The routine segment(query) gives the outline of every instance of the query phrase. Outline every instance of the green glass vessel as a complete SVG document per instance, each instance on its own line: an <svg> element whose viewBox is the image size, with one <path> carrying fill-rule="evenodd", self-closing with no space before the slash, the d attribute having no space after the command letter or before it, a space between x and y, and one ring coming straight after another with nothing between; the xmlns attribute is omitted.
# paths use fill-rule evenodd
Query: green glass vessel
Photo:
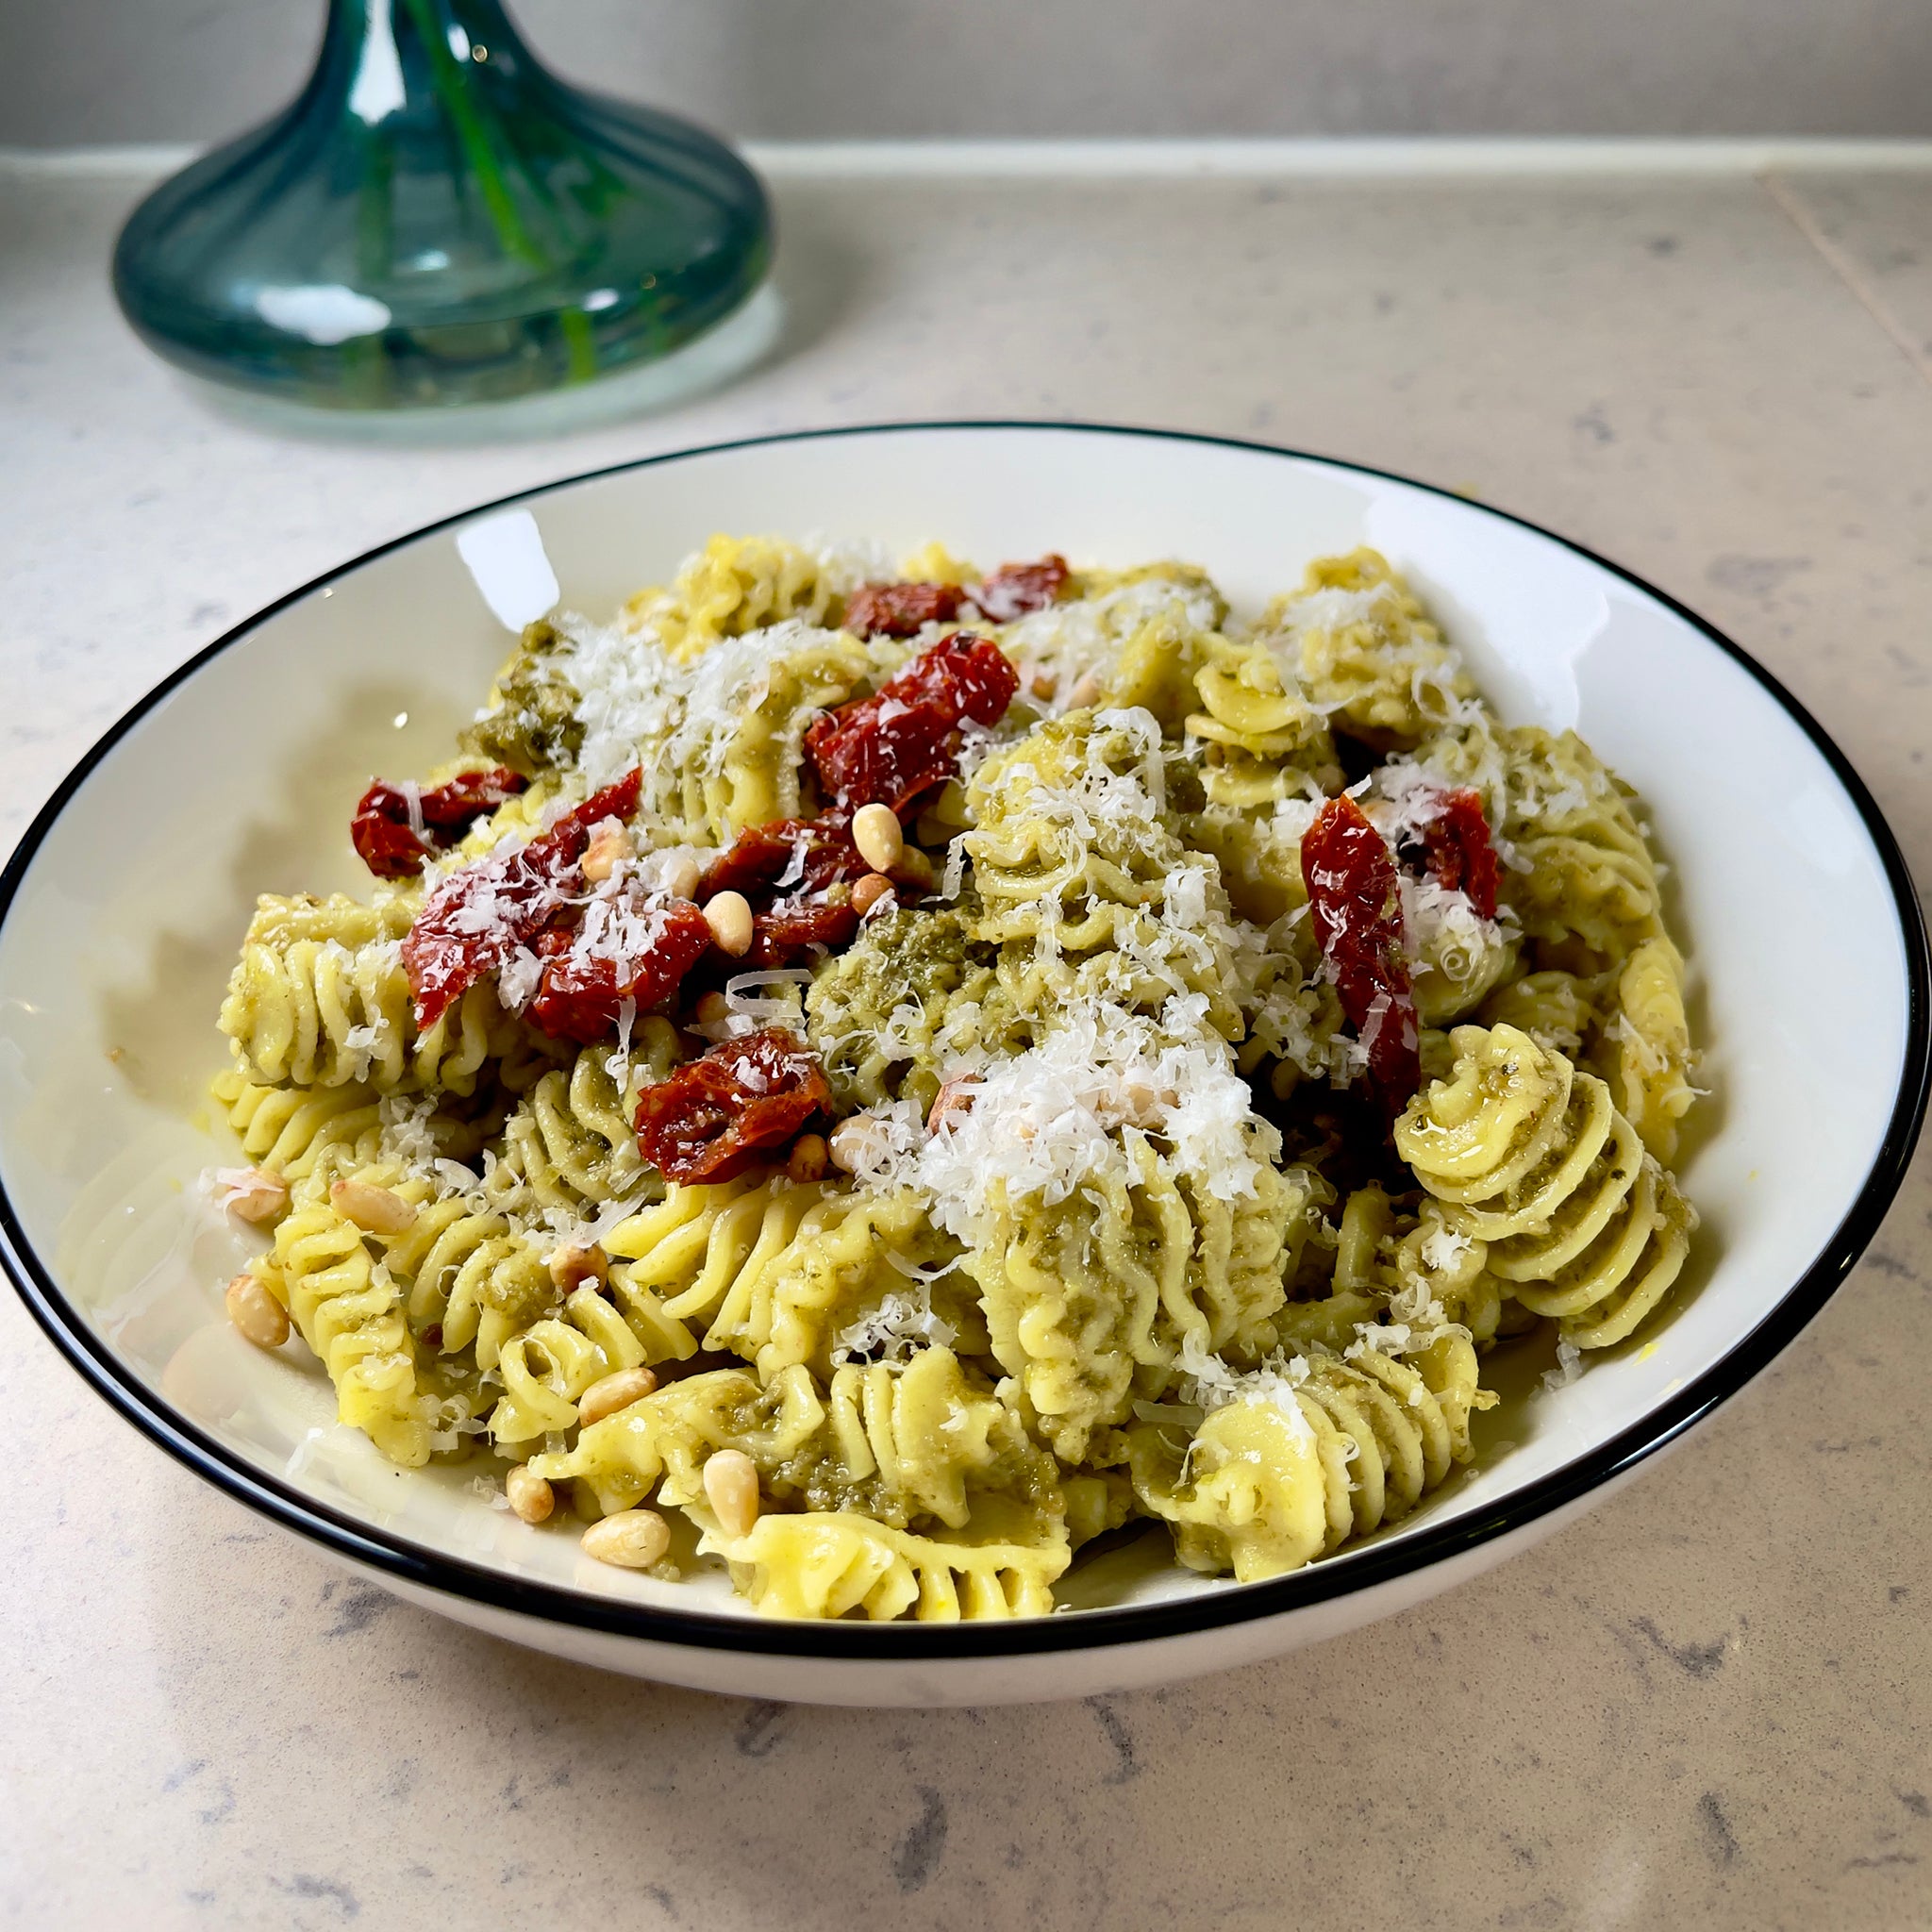
<svg viewBox="0 0 1932 1932"><path fill-rule="evenodd" d="M771 257L770 209L758 178L724 142L675 117L569 88L530 57L498 0L331 0L318 64L296 101L264 125L200 159L150 193L128 219L114 251L114 291L128 320L152 349L193 375L290 404L336 410L431 410L553 391L667 357L738 311L766 275Z"/></svg>

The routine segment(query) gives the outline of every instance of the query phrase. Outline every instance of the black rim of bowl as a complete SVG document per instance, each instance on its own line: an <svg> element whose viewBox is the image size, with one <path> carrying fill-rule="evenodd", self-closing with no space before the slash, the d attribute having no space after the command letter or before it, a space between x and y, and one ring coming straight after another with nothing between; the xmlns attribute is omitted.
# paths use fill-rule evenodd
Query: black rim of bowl
<svg viewBox="0 0 1932 1932"><path fill-rule="evenodd" d="M1490 1506L1437 1525L1426 1523L1269 1582L1212 1587L1178 1598L1015 1622L936 1624L807 1623L642 1606L514 1577L358 1523L251 1466L175 1412L129 1371L60 1290L25 1233L0 1177L0 1264L49 1339L95 1391L151 1441L242 1504L342 1557L408 1585L517 1615L686 1648L815 1659L937 1660L1024 1656L1160 1641L1265 1619L1386 1584L1492 1543L1602 1487L1671 1443L1745 1386L1800 1334L1844 1279L1873 1237L1901 1184L1925 1112L1932 1053L1928 1053L1928 966L1925 924L1905 861L1880 809L1848 760L1798 700L1746 651L1669 594L1593 551L1531 522L1394 472L1255 441L1082 421L959 419L858 425L741 439L622 462L522 491L430 524L359 555L264 608L188 660L130 708L85 755L37 815L0 875L0 927L48 832L84 782L125 735L181 684L277 612L391 552L488 512L620 474L741 449L845 438L943 431L1118 436L1240 450L1391 480L1530 530L1645 593L1744 668L1799 725L1855 804L1893 892L1908 990L1907 1031L1899 1083L1886 1134L1857 1196L1819 1256L1750 1331L1705 1374L1607 1442Z"/></svg>

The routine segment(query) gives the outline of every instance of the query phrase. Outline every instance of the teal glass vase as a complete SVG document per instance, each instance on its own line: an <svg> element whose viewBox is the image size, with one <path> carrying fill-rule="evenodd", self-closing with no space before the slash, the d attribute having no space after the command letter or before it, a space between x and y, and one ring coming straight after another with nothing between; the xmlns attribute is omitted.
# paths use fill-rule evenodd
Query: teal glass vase
<svg viewBox="0 0 1932 1932"><path fill-rule="evenodd" d="M265 125L201 158L152 192L128 218L113 255L114 291L130 324L156 352L194 375L307 409L430 412L560 391L673 356L742 309L768 272L772 242L769 203L754 172L720 140L671 115L586 93L560 82L528 54L498 0L330 0L319 61L297 100Z"/></svg>

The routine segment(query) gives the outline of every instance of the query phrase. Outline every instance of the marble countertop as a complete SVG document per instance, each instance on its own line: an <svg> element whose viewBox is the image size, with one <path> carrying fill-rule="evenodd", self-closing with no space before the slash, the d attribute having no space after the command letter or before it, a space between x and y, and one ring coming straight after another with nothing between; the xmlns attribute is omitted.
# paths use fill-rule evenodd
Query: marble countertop
<svg viewBox="0 0 1932 1932"><path fill-rule="evenodd" d="M1805 1338L1690 1443L1583 1522L1474 1585L1321 1649L1163 1690L1058 1707L899 1715L738 1703L587 1673L480 1637L351 1580L201 1485L113 1418L0 1294L0 1411L14 1475L0 1592L0 1920L26 1926L636 1926L1278 1925L1305 1913L1332 1924L1877 1928L1932 1912L1932 1192L1924 1156L1867 1258ZM108 297L105 253L140 175L13 165L0 193L0 408L8 457L0 584L0 842L12 840L92 738L165 672L245 613L344 557L475 501L629 456L770 429L932 414L1109 418L1273 440L1418 475L1550 525L1653 578L1760 655L1838 737L1887 809L1919 876L1932 880L1932 173L1428 172L1341 181L1285 172L1122 178L777 169L788 331L773 358L735 388L649 419L564 439L455 451L291 444L211 414L127 336Z"/></svg>

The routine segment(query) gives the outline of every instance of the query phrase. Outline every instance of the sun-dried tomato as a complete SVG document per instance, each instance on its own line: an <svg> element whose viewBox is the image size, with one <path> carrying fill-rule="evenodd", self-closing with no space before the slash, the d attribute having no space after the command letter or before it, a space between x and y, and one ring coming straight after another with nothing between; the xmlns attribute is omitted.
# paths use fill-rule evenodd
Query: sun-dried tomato
<svg viewBox="0 0 1932 1932"><path fill-rule="evenodd" d="M578 867L591 828L608 817L624 821L637 812L642 772L635 770L558 820L550 829L513 852L487 857L454 873L436 887L402 943L402 958L413 994L417 1027L426 1031L457 999L490 973L499 970L521 948L528 946L571 905L572 888L582 886Z"/></svg>
<svg viewBox="0 0 1932 1932"><path fill-rule="evenodd" d="M1353 799L1344 795L1325 802L1301 842L1301 861L1316 936L1334 979L1343 1010L1367 1051L1370 1077L1389 1112L1398 1112L1420 1085L1419 1033L1411 991L1397 868L1386 841Z"/></svg>
<svg viewBox="0 0 1932 1932"><path fill-rule="evenodd" d="M851 720L835 713L815 722L805 741L825 789L853 807L874 802L885 802L903 819L910 816L919 800L944 783L956 771L956 723L932 708L904 706L885 719Z"/></svg>
<svg viewBox="0 0 1932 1932"><path fill-rule="evenodd" d="M1478 791L1470 787L1439 792L1433 813L1422 825L1429 873L1445 890L1461 890L1482 919L1495 918L1499 879L1498 860Z"/></svg>
<svg viewBox="0 0 1932 1932"><path fill-rule="evenodd" d="M973 591L974 601L989 620L1004 624L1047 607L1058 599L1072 575L1063 556L1049 554L1034 563L1005 563Z"/></svg>
<svg viewBox="0 0 1932 1932"><path fill-rule="evenodd" d="M999 722L1018 689L1018 674L1004 654L992 643L969 632L955 632L911 658L881 690L877 697L948 711L955 724L963 716L989 727Z"/></svg>
<svg viewBox="0 0 1932 1932"><path fill-rule="evenodd" d="M475 822L526 788L528 779L506 767L463 774L441 786L416 793L417 817L425 829L419 835L414 828L408 791L381 780L374 781L358 802L351 823L352 843L375 875L391 878L419 875L425 857L455 844Z"/></svg>
<svg viewBox="0 0 1932 1932"><path fill-rule="evenodd" d="M775 968L797 963L814 946L841 947L857 936L861 915L848 904L782 907L754 915L752 945L740 961L735 962L738 970Z"/></svg>
<svg viewBox="0 0 1932 1932"><path fill-rule="evenodd" d="M651 911L651 941L642 951L619 958L573 946L573 934L560 928L542 934L538 950L551 956L545 960L538 990L524 1011L530 1023L548 1036L591 1044L605 1038L619 1026L624 1001L632 1000L634 1011L648 1011L669 999L711 945L711 930L702 912L690 901L671 900Z"/></svg>
<svg viewBox="0 0 1932 1932"><path fill-rule="evenodd" d="M836 808L812 820L783 820L742 831L731 847L702 874L696 892L701 905L721 891L737 891L754 902L782 892L817 892L842 880L858 878L870 870L852 842L850 810Z"/></svg>
<svg viewBox="0 0 1932 1932"><path fill-rule="evenodd" d="M441 829L466 832L475 820L495 810L509 798L527 790L528 778L506 766L484 771L463 774L421 794L421 808L425 824Z"/></svg>
<svg viewBox="0 0 1932 1932"><path fill-rule="evenodd" d="M761 1150L787 1144L813 1114L830 1108L831 1091L817 1059L792 1034L781 1028L769 1028L724 1043L642 1091L635 1121L641 1155L668 1180L690 1184L726 1180L757 1161Z"/></svg>
<svg viewBox="0 0 1932 1932"><path fill-rule="evenodd" d="M899 638L913 637L928 623L948 623L957 619L964 600L964 591L957 586L925 582L867 583L846 598L842 627L859 637L888 636Z"/></svg>
<svg viewBox="0 0 1932 1932"><path fill-rule="evenodd" d="M956 633L926 649L904 667L873 696L850 703L813 721L805 742L825 790L850 808L884 801L905 819L922 797L954 774L962 718L987 725L998 723L1018 688L1017 673L996 646L968 633Z"/></svg>
<svg viewBox="0 0 1932 1932"><path fill-rule="evenodd" d="M378 781L363 795L350 823L353 847L375 877L391 879L418 876L427 856L436 848L432 841L417 834L408 824L406 802L400 821L391 815L387 808L391 797L403 804L401 794Z"/></svg>

